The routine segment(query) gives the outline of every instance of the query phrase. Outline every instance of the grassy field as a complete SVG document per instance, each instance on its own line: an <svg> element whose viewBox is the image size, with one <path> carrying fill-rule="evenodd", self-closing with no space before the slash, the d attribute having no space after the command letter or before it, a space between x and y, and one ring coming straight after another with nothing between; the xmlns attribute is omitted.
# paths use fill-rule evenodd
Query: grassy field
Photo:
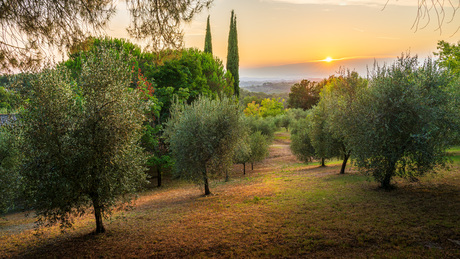
<svg viewBox="0 0 460 259"><path fill-rule="evenodd" d="M242 167L236 165L230 182L217 181L210 187L213 195L205 197L197 186L179 182L167 182L165 187L145 193L137 200L135 208L129 211L117 211L105 222L108 233L101 235L92 235L94 221L91 215L76 219L74 228L62 234L57 226L33 231L33 219L17 214L8 215L6 220L0 221L0 258L7 257L59 258L64 257L106 258L133 257L249 257L369 258L460 258L460 161L460 148L448 151L455 162L450 170L434 175L427 176L414 183L396 178L397 189L390 192L380 190L376 184L349 167L345 175L339 175L340 161L330 162L326 168L299 163L289 151L287 133L278 133L271 150L270 157L242 175Z"/></svg>

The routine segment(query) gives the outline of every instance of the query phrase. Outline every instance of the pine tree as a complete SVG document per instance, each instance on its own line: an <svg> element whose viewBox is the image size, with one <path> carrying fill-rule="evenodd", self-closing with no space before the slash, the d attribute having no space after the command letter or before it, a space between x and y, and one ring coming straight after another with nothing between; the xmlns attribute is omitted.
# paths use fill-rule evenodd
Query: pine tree
<svg viewBox="0 0 460 259"><path fill-rule="evenodd" d="M206 32L205 41L204 52L213 54L212 53L212 40L210 26L210 17L208 14L207 23Z"/></svg>
<svg viewBox="0 0 460 259"><path fill-rule="evenodd" d="M234 78L234 94L239 97L239 65L238 42L237 36L236 19L236 15L234 14L234 10L232 10L231 17L230 28L228 42L227 67L226 65L228 71L230 71Z"/></svg>

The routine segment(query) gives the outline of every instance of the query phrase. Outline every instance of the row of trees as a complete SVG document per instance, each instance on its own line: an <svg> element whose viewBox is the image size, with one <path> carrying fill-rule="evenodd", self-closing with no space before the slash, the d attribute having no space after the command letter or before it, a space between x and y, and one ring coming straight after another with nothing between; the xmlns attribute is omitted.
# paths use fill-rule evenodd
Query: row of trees
<svg viewBox="0 0 460 259"><path fill-rule="evenodd" d="M306 162L313 158L322 159L324 166L324 159L334 158L342 158L343 162L340 174L344 173L347 160L352 156L355 164L365 173L372 176L386 189L392 188L391 179L395 176L407 177L412 180L445 164L446 160L445 149L454 143L459 131L459 110L458 79L451 74L448 68L443 68L443 63L438 64L430 59L420 64L417 57L403 56L392 65L380 67L377 66L367 79L362 78L355 72L345 71L338 76L330 77L320 92L319 102L308 112L308 116L297 123L292 132L292 151Z"/></svg>
<svg viewBox="0 0 460 259"><path fill-rule="evenodd" d="M233 9L231 13L230 26L228 40L227 60L226 65L226 69L232 74L234 81L234 94L238 97L240 93L239 82L239 53L238 46L237 25L236 16ZM207 24L205 37L204 52L212 54L213 53L212 48L212 39L210 21L210 15L207 19Z"/></svg>
<svg viewBox="0 0 460 259"><path fill-rule="evenodd" d="M250 162L260 161L267 155L268 141L259 133L253 134L245 120L237 100L233 98L233 82L231 74L224 71L222 62L210 54L193 49L163 52L163 58L158 59L158 55L142 51L135 45L124 40L89 38L74 49L69 60L54 67L49 66L38 73L25 73L10 77L9 86L22 94L23 106L16 122L2 128L1 164L2 210L6 210L20 201L25 208L34 208L40 223L60 223L63 228L72 225L72 218L86 212L91 205L96 219L96 233L104 232L103 220L115 205L129 201L144 187L148 180L144 166L173 167L178 177L196 180L196 172L205 184L205 193L209 195L209 180L223 172L228 175L228 168L239 157L236 150L240 136L250 136L254 140L248 151Z"/></svg>

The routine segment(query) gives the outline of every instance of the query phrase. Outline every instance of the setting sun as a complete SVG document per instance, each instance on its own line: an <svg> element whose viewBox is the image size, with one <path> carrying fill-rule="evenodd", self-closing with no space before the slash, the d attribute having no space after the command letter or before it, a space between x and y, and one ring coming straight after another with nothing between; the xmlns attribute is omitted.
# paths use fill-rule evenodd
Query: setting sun
<svg viewBox="0 0 460 259"><path fill-rule="evenodd" d="M329 62L333 61L333 58L329 57L326 58L322 61Z"/></svg>

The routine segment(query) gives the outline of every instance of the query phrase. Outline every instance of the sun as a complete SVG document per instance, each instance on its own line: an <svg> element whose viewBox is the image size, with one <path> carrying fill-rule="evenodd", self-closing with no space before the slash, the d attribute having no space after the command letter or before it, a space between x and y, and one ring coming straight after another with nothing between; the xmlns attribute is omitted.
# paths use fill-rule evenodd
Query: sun
<svg viewBox="0 0 460 259"><path fill-rule="evenodd" d="M329 62L333 61L333 58L329 57L328 57L324 59L325 62Z"/></svg>

